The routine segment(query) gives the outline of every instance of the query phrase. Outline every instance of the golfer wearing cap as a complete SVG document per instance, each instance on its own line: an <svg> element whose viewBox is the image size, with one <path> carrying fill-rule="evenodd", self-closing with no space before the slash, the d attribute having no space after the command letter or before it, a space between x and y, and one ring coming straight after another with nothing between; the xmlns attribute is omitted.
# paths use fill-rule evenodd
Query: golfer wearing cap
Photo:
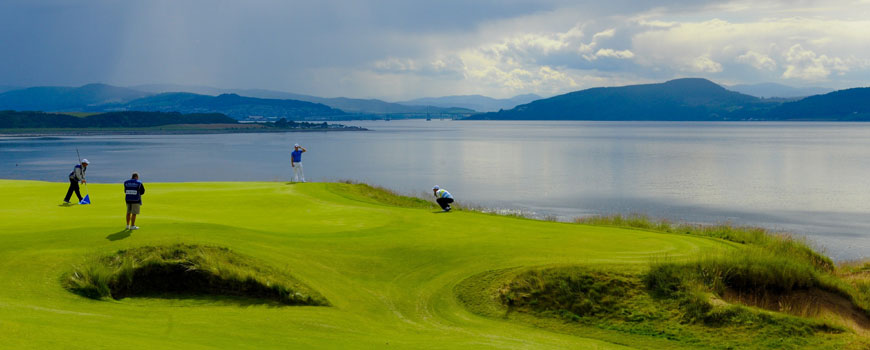
<svg viewBox="0 0 870 350"><path fill-rule="evenodd" d="M302 161L302 153L306 152L306 149L298 144L294 144L294 150L291 154L291 166L293 169L294 175L293 182L299 182L301 177L301 182L305 182L304 174L303 170Z"/></svg>
<svg viewBox="0 0 870 350"><path fill-rule="evenodd" d="M135 225L136 218L139 213L142 202L141 197L145 192L144 184L139 179L139 174L135 172L131 175L131 179L125 181L124 184L125 197L127 210L126 215L127 230L136 230L140 228Z"/></svg>
<svg viewBox="0 0 870 350"><path fill-rule="evenodd" d="M75 164L73 171L69 175L70 186L69 187L66 195L64 198L64 204L68 205L70 200L74 191L80 202L83 198L80 194L80 190L79 183L86 183L85 177L85 173L89 163L88 159L83 159L80 164Z"/></svg>
<svg viewBox="0 0 870 350"><path fill-rule="evenodd" d="M436 198L436 201L446 213L452 209L450 205L454 200L451 194L446 190L442 189L437 185L433 187L433 192Z"/></svg>

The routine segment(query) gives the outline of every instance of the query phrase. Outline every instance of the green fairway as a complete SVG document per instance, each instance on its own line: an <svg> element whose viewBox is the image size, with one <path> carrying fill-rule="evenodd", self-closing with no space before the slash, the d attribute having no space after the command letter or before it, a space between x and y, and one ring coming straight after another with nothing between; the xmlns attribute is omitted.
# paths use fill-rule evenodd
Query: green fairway
<svg viewBox="0 0 870 350"><path fill-rule="evenodd" d="M609 265L635 269L649 263L651 257L676 257L733 246L726 242L709 238L597 226L546 222L469 212L436 213L431 209L388 206L357 194L353 184L224 183L148 183L138 231L124 232L124 204L121 184L89 184L93 205L58 206L68 184L0 180L4 195L0 211L0 348L82 348L185 348L291 348L578 349L626 349L611 343L538 328L518 321L478 315L467 310L457 299L453 288L469 277L493 270L550 265ZM222 298L137 298L93 300L66 291L60 281L63 275L90 257L143 246L170 245L178 243L224 247L289 273L325 297L331 306L281 306L243 303Z"/></svg>

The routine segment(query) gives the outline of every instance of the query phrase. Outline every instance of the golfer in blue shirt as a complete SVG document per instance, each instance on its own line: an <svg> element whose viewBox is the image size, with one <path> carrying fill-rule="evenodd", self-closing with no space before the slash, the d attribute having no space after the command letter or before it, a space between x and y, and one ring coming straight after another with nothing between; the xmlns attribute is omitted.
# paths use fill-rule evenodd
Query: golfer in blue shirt
<svg viewBox="0 0 870 350"><path fill-rule="evenodd" d="M144 184L139 179L139 174L135 172L131 175L131 179L124 181L124 187L125 199L127 207L126 220L127 223L126 230L136 230L140 228L135 225L137 216L140 214L140 208L142 204L142 196L145 192Z"/></svg>
<svg viewBox="0 0 870 350"><path fill-rule="evenodd" d="M299 182L301 177L301 182L305 182L304 174L303 170L302 161L302 153L306 152L306 149L298 144L294 144L294 150L291 154L291 166L293 169L294 175L293 182Z"/></svg>

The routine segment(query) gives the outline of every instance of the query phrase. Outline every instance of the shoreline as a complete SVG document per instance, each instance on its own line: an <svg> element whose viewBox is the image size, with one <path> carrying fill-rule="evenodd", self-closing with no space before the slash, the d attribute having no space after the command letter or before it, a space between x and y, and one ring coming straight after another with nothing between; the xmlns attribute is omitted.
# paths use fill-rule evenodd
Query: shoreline
<svg viewBox="0 0 870 350"><path fill-rule="evenodd" d="M369 129L358 127L347 127L343 128L291 129L268 130L258 129L215 129L211 130L207 129L191 130L174 129L138 130L133 129L121 130L93 130L79 129L71 130L39 131L31 129L19 132L9 132L9 130L0 130L0 137L35 137L58 136L101 136L124 135L185 135L208 134L232 134L255 133L277 133L300 132L337 132L370 131Z"/></svg>

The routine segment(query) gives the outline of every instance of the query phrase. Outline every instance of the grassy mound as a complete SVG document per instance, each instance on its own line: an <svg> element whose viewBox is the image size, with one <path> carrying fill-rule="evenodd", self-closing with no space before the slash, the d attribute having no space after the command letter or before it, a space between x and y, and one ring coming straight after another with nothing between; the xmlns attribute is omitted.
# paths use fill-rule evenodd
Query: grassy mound
<svg viewBox="0 0 870 350"><path fill-rule="evenodd" d="M682 224L676 225L639 216L613 216L581 220L582 224L632 227L656 232L711 237L742 243L734 249L711 252L694 257L654 258L647 268L599 265L534 268L519 268L512 272L492 272L492 276L477 276L463 282L457 289L460 299L475 312L493 315L498 308L485 309L476 304L488 296L500 303L504 316L547 328L578 334L591 334L625 345L649 346L657 340L664 341L654 347L690 348L705 344L712 348L842 348L863 349L870 344L866 337L870 321L870 262L837 268L828 258L814 251L805 242L788 235L776 234L758 228L723 225L707 226ZM547 321L547 319L567 321L570 327ZM493 292L476 293L473 288L484 288ZM835 346L830 339L844 340Z"/></svg>
<svg viewBox="0 0 870 350"><path fill-rule="evenodd" d="M287 274L268 268L249 258L236 254L225 248L180 244L169 246L150 246L118 251L114 254L93 259L77 267L63 278L64 286L70 291L93 299L108 298L121 299L126 297L147 296L163 297L201 295L232 296L264 300L286 305L329 305L323 297Z"/></svg>
<svg viewBox="0 0 870 350"><path fill-rule="evenodd" d="M655 262L644 278L645 284L651 293L659 298L678 301L684 312L683 317L688 320L713 325L727 324L741 316L715 307L718 300L809 318L823 318L861 333L866 333L870 324L870 296L862 287L866 284L855 284L831 272L821 269L809 262L791 257L771 254L764 250L751 248L736 252L712 255L686 262Z"/></svg>
<svg viewBox="0 0 870 350"><path fill-rule="evenodd" d="M628 301L639 288L637 280L626 274L606 272L577 267L555 268L539 270L530 270L517 276L499 290L499 296L503 304L509 307L509 311L529 311L576 320L586 317L607 317L618 315L628 308Z"/></svg>
<svg viewBox="0 0 870 350"><path fill-rule="evenodd" d="M647 275L640 273L627 273L575 266L527 270L517 274L498 289L498 298L506 308L506 315L525 314L541 319L556 319L575 325L566 331L578 334L595 334L599 337L622 345L658 348L695 348L703 346L713 349L756 348L779 349L822 348L845 348L860 349L869 343L857 337L845 344L830 345L832 339L848 332L847 328L817 319L796 317L779 313L772 313L737 304L711 302L710 295L691 290L679 295L659 296L644 284ZM561 325L534 320L532 323L549 328L565 330Z"/></svg>

